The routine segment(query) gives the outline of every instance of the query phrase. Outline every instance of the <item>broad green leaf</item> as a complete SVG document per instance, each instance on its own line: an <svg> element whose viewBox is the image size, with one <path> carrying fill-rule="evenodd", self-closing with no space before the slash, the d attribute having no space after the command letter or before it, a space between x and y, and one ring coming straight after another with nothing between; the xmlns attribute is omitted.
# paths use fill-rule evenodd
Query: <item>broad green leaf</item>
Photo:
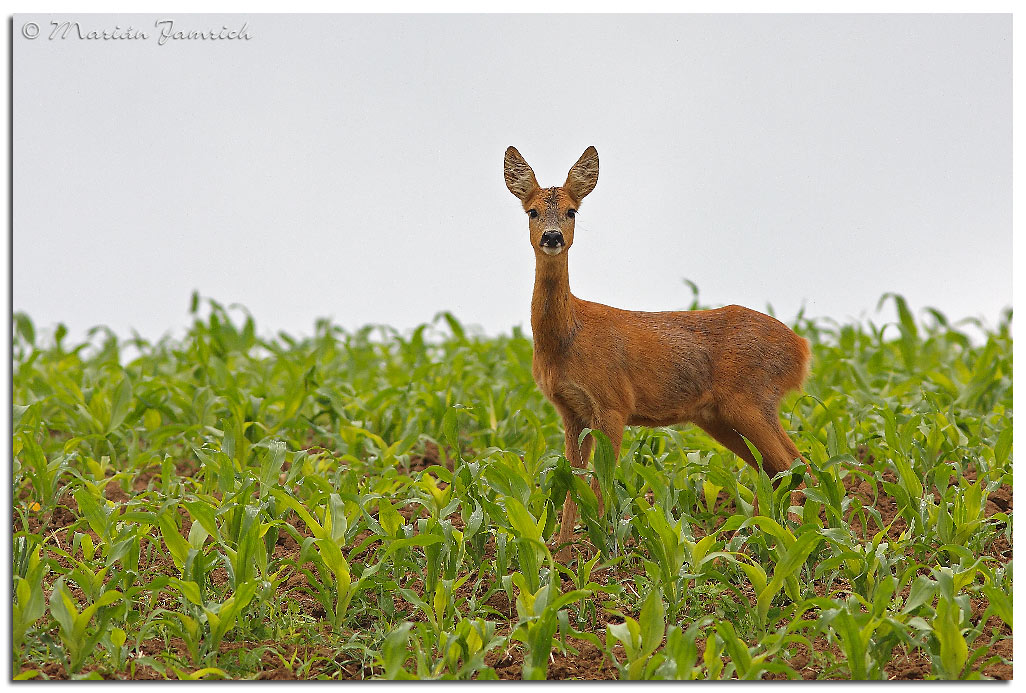
<svg viewBox="0 0 1026 693"><path fill-rule="evenodd" d="M954 602L943 597L938 601L935 617L930 625L939 644L938 662L941 676L946 679L959 679L968 656L968 646L959 627L959 608Z"/></svg>
<svg viewBox="0 0 1026 693"><path fill-rule="evenodd" d="M757 600L758 612L760 621L765 623L771 601L783 585L785 580L795 574L805 562L812 551L822 538L812 531L802 533L784 555L783 559L775 566L773 576L767 585L758 595Z"/></svg>
<svg viewBox="0 0 1026 693"><path fill-rule="evenodd" d="M665 629L665 614L659 589L652 589L643 604L639 617L639 625L641 629L641 650L648 655L655 651L662 642Z"/></svg>
<svg viewBox="0 0 1026 693"><path fill-rule="evenodd" d="M161 535L170 553L176 567L180 570L184 567L191 547L178 531L174 518L174 508L167 508L156 516Z"/></svg>

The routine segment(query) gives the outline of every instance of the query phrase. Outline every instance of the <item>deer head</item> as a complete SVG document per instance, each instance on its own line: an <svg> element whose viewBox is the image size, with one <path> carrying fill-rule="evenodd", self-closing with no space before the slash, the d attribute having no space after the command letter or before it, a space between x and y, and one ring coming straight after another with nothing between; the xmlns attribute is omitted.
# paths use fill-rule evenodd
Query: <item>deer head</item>
<svg viewBox="0 0 1026 693"><path fill-rule="evenodd" d="M531 242L536 254L540 256L557 256L572 246L576 213L584 197L594 189L597 183L599 164L597 150L589 146L571 169L562 187L541 188L538 184L533 171L517 150L511 146L506 149L504 161L504 174L507 187L521 202L528 215Z"/></svg>

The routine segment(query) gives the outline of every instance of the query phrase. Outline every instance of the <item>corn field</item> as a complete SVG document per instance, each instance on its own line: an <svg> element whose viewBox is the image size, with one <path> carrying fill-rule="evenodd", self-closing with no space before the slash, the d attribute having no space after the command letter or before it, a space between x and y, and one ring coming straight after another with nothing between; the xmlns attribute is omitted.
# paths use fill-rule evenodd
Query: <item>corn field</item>
<svg viewBox="0 0 1026 693"><path fill-rule="evenodd" d="M353 331L319 320L311 337L261 336L247 311L192 296L192 325L182 339L123 339L100 327L83 343L69 343L63 326L41 338L29 315L15 314L13 330L13 678L18 679L1008 679L1012 673L1012 311L979 339L935 309L913 311L901 296L884 295L876 315L896 314L894 321L839 323L800 316L790 324L813 345L812 372L804 391L785 398L781 420L810 464L785 474L777 487L695 427L628 428L619 461L599 432L590 470L573 470L564 458L560 419L531 379L531 339L519 330L497 337L477 336L448 312L406 334L381 325ZM582 511L570 562L555 561L558 517L568 490ZM596 473L606 502L602 513L590 486Z"/></svg>

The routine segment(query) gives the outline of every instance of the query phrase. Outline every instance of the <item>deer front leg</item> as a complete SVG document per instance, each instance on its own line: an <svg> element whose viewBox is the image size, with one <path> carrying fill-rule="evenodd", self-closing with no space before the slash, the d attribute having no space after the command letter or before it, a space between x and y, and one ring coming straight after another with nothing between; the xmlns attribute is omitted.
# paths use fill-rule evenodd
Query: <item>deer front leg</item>
<svg viewBox="0 0 1026 693"><path fill-rule="evenodd" d="M614 468L618 464L626 418L613 412L607 412L593 422L593 428L602 432L609 438L612 447ZM598 508L600 516L604 511L604 500L600 488L597 473L592 478L591 487L598 499ZM593 439L589 436L588 441L589 449Z"/></svg>
<svg viewBox="0 0 1026 693"><path fill-rule="evenodd" d="M582 468L586 465L587 455L590 450L590 438L585 441L584 450L578 442L579 437L584 427L583 423L571 414L562 412L565 432L565 456L573 468ZM569 490L564 503L557 546L559 547L556 558L562 563L568 562L570 555L570 544L573 538L577 509Z"/></svg>

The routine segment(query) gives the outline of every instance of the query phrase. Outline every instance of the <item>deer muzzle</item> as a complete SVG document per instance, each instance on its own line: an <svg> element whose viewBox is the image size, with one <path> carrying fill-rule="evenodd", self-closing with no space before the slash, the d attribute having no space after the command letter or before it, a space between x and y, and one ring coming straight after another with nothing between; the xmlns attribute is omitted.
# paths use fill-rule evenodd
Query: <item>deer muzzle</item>
<svg viewBox="0 0 1026 693"><path fill-rule="evenodd" d="M565 245L565 241L560 230L547 230L542 233L540 244L541 249L548 255L555 255L560 253Z"/></svg>

